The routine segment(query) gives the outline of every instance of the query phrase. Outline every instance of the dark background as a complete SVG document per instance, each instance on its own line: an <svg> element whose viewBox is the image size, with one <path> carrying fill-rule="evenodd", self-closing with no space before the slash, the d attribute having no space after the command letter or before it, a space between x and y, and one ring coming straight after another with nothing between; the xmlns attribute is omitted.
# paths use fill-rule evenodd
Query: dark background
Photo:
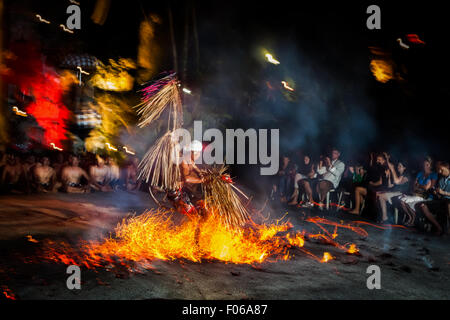
<svg viewBox="0 0 450 320"><path fill-rule="evenodd" d="M318 155L334 144L342 149L344 157L350 158L370 150L391 152L398 157L420 157L429 154L438 159L449 159L447 131L449 87L446 13L439 2L412 3L405 1L338 1L334 2L304 1L263 2L245 1L112 1L107 20L102 27L89 20L96 1L83 0L81 4L82 18L82 29L72 36L43 24L34 27L44 50L50 58L72 52L89 53L103 60L119 57L136 57L139 25L152 12L162 17L162 24L156 27L156 39L163 52L159 67L160 72L174 68L169 32L168 9L172 9L179 69L182 65L185 34L186 16L190 27L186 73L179 70L184 84L194 91L202 92L202 111L209 113L208 102L232 117L223 126L230 128L280 128L282 152L291 152L301 148ZM39 13L44 17L65 23L69 1L6 1L6 23L13 21L17 12ZM370 70L371 46L380 48L391 55L403 79L380 83L375 80ZM279 82L288 76L297 85L294 99L289 100L281 88L273 101L266 100L265 81ZM381 30L367 30L366 25L366 7L375 3L381 7ZM427 44L413 46L408 50L400 49L396 39L408 33L416 33ZM279 66L270 65L261 58L260 47L264 47L282 62ZM199 50L197 55L192 35L192 9L196 14Z"/></svg>

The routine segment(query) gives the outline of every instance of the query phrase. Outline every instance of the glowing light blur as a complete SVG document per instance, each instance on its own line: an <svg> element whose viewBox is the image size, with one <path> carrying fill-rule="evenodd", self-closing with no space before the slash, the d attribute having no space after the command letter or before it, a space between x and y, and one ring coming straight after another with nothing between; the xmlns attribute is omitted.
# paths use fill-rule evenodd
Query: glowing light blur
<svg viewBox="0 0 450 320"><path fill-rule="evenodd" d="M268 54L265 54L266 59L267 57L268 62L273 63L271 64L279 65L280 63L280 62L273 58L273 57L270 53L266 53Z"/></svg>
<svg viewBox="0 0 450 320"><path fill-rule="evenodd" d="M41 22L48 24L50 24L50 21L47 20L42 18L39 14L36 14L36 16L39 20Z"/></svg>
<svg viewBox="0 0 450 320"><path fill-rule="evenodd" d="M290 87L286 81L281 81L281 84L282 82L284 88L290 91L294 91L294 89Z"/></svg>

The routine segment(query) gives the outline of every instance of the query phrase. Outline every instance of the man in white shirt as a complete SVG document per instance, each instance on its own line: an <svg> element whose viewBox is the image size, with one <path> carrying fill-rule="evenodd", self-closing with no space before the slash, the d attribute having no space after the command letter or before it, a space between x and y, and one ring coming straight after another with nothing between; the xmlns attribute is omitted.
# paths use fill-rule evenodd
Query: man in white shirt
<svg viewBox="0 0 450 320"><path fill-rule="evenodd" d="M325 157L323 161L320 161L317 172L321 177L317 185L317 192L319 196L319 200L320 204L323 204L327 194L331 189L339 187L338 186L342 176L345 169L345 164L339 160L340 155L340 151L333 147L331 155L331 160L329 157Z"/></svg>

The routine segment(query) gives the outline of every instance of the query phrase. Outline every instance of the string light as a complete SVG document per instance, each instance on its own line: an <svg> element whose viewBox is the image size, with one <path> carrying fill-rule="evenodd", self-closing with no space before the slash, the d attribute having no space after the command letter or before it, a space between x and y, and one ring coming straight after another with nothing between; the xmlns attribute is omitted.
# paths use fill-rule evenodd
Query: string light
<svg viewBox="0 0 450 320"><path fill-rule="evenodd" d="M36 16L40 21L41 22L48 24L50 24L50 21L47 20L42 18L39 14L36 14Z"/></svg>
<svg viewBox="0 0 450 320"><path fill-rule="evenodd" d="M60 24L60 26L63 30L64 31L69 33L73 33L71 34L75 33L71 30L67 28L62 24Z"/></svg>
<svg viewBox="0 0 450 320"><path fill-rule="evenodd" d="M286 81L281 81L281 84L282 82L284 88L290 91L294 91L294 89L290 87Z"/></svg>
<svg viewBox="0 0 450 320"><path fill-rule="evenodd" d="M272 57L274 56L270 55L272 54L266 53L268 54L265 54L266 59L267 57L268 62L272 63L273 64L278 65L281 63Z"/></svg>
<svg viewBox="0 0 450 320"><path fill-rule="evenodd" d="M21 116L26 117L28 116L27 113L22 111L17 108L19 107L13 106L12 109L14 113L15 111L15 114Z"/></svg>
<svg viewBox="0 0 450 320"><path fill-rule="evenodd" d="M108 147L108 151L109 150L117 151L117 148L113 147L110 143L106 143L104 144Z"/></svg>

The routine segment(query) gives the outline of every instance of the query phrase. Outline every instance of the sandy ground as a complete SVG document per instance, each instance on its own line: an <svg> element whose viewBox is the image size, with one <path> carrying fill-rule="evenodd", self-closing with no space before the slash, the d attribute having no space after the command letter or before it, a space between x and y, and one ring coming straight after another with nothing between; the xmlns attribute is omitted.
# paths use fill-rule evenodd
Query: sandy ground
<svg viewBox="0 0 450 320"><path fill-rule="evenodd" d="M450 239L397 228L384 230L369 226L362 227L370 233L368 237L364 238L346 229L339 229L338 243L354 242L360 249L361 256L351 256L332 246L311 240L305 243L305 248L318 255L328 250L336 259L326 263L319 263L298 250L291 251L295 254L291 260L257 265L241 265L212 262L195 263L187 261L153 261L153 268L139 273L96 271L82 269L82 290L69 290L66 286L66 266L44 262L25 265L19 257L32 256L39 244L27 241L26 235L31 235L39 241L43 239L62 239L89 238L108 233L124 217L131 212L141 213L152 205L148 195L143 193L135 194L121 193L97 194L85 195L54 194L0 197L0 285L4 292L7 287L19 299L270 299L450 299ZM355 218L342 213L333 211L326 213L318 211L309 212L299 209L288 210L288 217L297 230L319 231L315 226L304 219L310 215L319 215L335 221L348 221ZM381 269L381 290L369 290L366 285L369 265L378 265ZM282 216L287 209L274 209L273 216Z"/></svg>

